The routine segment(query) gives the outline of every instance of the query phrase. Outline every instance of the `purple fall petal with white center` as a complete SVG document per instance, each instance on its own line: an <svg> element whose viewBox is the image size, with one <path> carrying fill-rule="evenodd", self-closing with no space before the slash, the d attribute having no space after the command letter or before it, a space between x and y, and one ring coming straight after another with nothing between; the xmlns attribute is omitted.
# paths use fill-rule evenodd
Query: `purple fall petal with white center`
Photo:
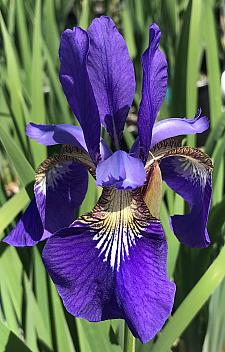
<svg viewBox="0 0 225 352"><path fill-rule="evenodd" d="M43 251L43 257L44 263L62 298L65 306L70 313L78 317L91 321L99 321L109 319L124 318L133 334L144 343L153 338L162 327L170 314L172 309L175 291L175 285L168 279L166 269L167 245L160 222L152 217L141 196L140 190L132 191L118 191L106 187L98 203L91 213L86 214L74 222L69 228L63 229L57 234L48 240Z"/></svg>
<svg viewBox="0 0 225 352"><path fill-rule="evenodd" d="M157 114L165 97L167 86L167 62L165 56L159 49L159 45L161 33L159 28L156 24L152 24L149 29L149 46L142 56L143 79L142 90L142 99L140 105L138 116L138 131L140 140L141 156L143 160L147 159L148 152L151 146L152 130Z"/></svg>
<svg viewBox="0 0 225 352"><path fill-rule="evenodd" d="M13 230L2 240L10 245L17 247L34 246L39 242L53 235L46 230L44 231L42 223L37 207L35 197L33 199L28 207Z"/></svg>
<svg viewBox="0 0 225 352"><path fill-rule="evenodd" d="M60 64L60 71L59 76L65 94L72 110L80 123L83 131L86 144L91 157L94 162L98 162L99 154L100 128L100 121L98 109L87 71L87 56L89 48L89 38L87 32L78 27L77 27L72 30L68 29L62 33L59 52Z"/></svg>
<svg viewBox="0 0 225 352"><path fill-rule="evenodd" d="M185 215L175 215L171 217L171 225L174 233L181 243L191 247L206 247L210 244L210 240L208 234L206 226L207 226L208 216L210 206L212 189L211 162L209 157L196 149L185 147L186 151L190 150L189 157L188 155L167 157L161 161L160 166L163 180L177 193L187 201L190 209L189 213Z"/></svg>
<svg viewBox="0 0 225 352"><path fill-rule="evenodd" d="M87 147L81 127L65 124L54 125L52 124L47 125L43 124L39 124L29 123L26 129L26 133L29 138L33 139L40 144L46 145L47 146L59 144L63 144L72 145L84 151L88 151ZM101 137L100 142L100 150L101 160L107 159L112 153L111 151L103 139Z"/></svg>
<svg viewBox="0 0 225 352"><path fill-rule="evenodd" d="M69 226L74 219L75 211L81 204L87 191L88 179L87 169L82 164L74 162L75 161L64 159L63 161L64 155L59 154L48 159L42 163L37 172L35 185L34 186L34 191L37 203L37 206L45 229L53 233L64 227Z"/></svg>
<svg viewBox="0 0 225 352"><path fill-rule="evenodd" d="M135 78L133 64L129 56L127 46L123 38L117 29L113 21L108 17L103 16L93 20L87 31L90 38L90 44L87 64L89 77L91 82L99 110L100 118L110 135L115 141L120 139L128 112L134 98L135 90Z"/></svg>
<svg viewBox="0 0 225 352"><path fill-rule="evenodd" d="M104 161L99 163L96 170L96 184L99 186L114 186L118 189L134 189L138 187L143 185L146 179L146 174L143 163L140 159L135 158L131 156L125 152L120 150L115 152L111 157Z"/></svg>

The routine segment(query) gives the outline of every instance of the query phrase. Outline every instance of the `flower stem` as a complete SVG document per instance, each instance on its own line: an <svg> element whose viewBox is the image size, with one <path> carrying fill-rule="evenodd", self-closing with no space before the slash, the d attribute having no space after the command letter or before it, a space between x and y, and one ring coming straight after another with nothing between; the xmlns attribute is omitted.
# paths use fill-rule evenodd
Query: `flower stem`
<svg viewBox="0 0 225 352"><path fill-rule="evenodd" d="M130 331L125 321L124 330L124 350L122 351L127 352L135 352L135 339L131 332Z"/></svg>

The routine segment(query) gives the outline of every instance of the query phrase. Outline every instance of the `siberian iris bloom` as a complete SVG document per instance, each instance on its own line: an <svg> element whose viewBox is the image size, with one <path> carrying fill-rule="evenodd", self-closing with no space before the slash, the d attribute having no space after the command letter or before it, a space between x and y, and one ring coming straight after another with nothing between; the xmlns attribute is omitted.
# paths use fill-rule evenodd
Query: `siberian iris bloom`
<svg viewBox="0 0 225 352"><path fill-rule="evenodd" d="M162 327L172 310L175 292L175 284L169 280L166 269L167 243L159 217L163 180L189 204L189 213L185 215L175 215L171 217L171 226L176 237L184 244L191 247L207 247L210 242L206 227L211 196L211 180L212 164L210 158L200 150L182 145L178 136L200 133L208 128L208 119L199 113L194 119L172 118L156 122L157 114L164 99L167 87L167 63L163 53L159 50L160 31L156 23L149 27L149 45L142 57L143 76L142 97L138 114L138 137L128 154L120 148L124 125L135 94L135 75L125 42L110 18L102 17L94 20L87 31L77 27L62 34L59 53L60 61L60 81L71 109L79 121L81 127L69 125L39 125L30 123L27 128L27 136L46 146L62 144L60 153L52 156L43 162L37 171L33 199L13 231L5 238L5 242L15 246L31 246L47 238L43 253L43 260L48 272L55 284L66 308L74 316L92 321L120 318L125 319L132 333L144 343L153 338ZM102 187L102 195L93 210L74 221L75 210L82 202L87 191L88 171L96 180L96 184ZM113 153L101 137L101 124L112 138Z"/></svg>

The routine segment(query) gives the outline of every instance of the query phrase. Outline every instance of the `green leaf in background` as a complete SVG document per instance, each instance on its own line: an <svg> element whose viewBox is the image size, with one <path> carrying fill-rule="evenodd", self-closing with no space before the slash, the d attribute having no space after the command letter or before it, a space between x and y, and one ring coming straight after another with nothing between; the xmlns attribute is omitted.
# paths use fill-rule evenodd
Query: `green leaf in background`
<svg viewBox="0 0 225 352"><path fill-rule="evenodd" d="M165 0L162 4L162 11L164 11L168 19L168 23L172 33L174 37L177 35L178 20L177 17L177 1L175 0Z"/></svg>
<svg viewBox="0 0 225 352"><path fill-rule="evenodd" d="M28 79L30 75L31 63L31 51L28 33L28 29L26 21L26 17L24 7L24 2L22 1L17 1L16 4L17 25L18 31L20 49L22 60L23 65L26 75L26 83L28 86L30 80Z"/></svg>
<svg viewBox="0 0 225 352"><path fill-rule="evenodd" d="M210 118L212 128L216 126L221 116L222 108L221 110L222 103L221 92L220 77L220 73L219 60L217 39L216 32L216 28L214 16L214 11L213 4L211 0L204 2L203 10L203 16L204 32L203 30L204 38L204 42L206 50L206 55L208 75L209 85L210 112L211 120Z"/></svg>
<svg viewBox="0 0 225 352"><path fill-rule="evenodd" d="M111 326L110 321L108 321L97 323L90 323L81 319L77 319L77 323L78 331L80 338L81 338L80 343L81 352L93 352L97 351L102 352L122 352L122 350L118 343L118 342Z"/></svg>
<svg viewBox="0 0 225 352"><path fill-rule="evenodd" d="M209 318L207 332L206 334L202 352L206 352L215 350L216 351L222 351L224 347L225 341L225 307L223 303L225 299L225 280L223 280L219 286L215 291L210 301L209 310Z"/></svg>
<svg viewBox="0 0 225 352"><path fill-rule="evenodd" d="M34 267L34 277L35 291L37 299L37 303L40 308L41 313L44 318L47 333L51 331L51 324L50 309L49 305L48 288L48 278L42 261L41 256L36 246L34 249L33 247ZM48 341L50 346L52 347L52 343L50 333L49 335L49 339Z"/></svg>
<svg viewBox="0 0 225 352"><path fill-rule="evenodd" d="M22 86L20 78L19 69L18 59L12 44L11 39L6 27L1 12L0 14L0 24L4 42L4 46L6 55L7 67L7 77L6 84L9 90L11 103L11 108L17 120L17 125L19 129L20 136L25 144L26 138L24 133L25 123L22 112L21 105L22 90Z"/></svg>
<svg viewBox="0 0 225 352"><path fill-rule="evenodd" d="M125 40L127 44L130 56L133 59L136 55L136 48L134 36L134 31L132 18L131 14L130 3L129 1L125 0L123 4L122 14L122 18L123 24L124 34Z"/></svg>
<svg viewBox="0 0 225 352"><path fill-rule="evenodd" d="M171 229L169 223L169 215L164 202L163 201L161 208L161 212L160 217L167 240L168 244L168 257L167 262L168 274L171 279L173 276L177 258L179 250L179 242L176 238Z"/></svg>
<svg viewBox="0 0 225 352"><path fill-rule="evenodd" d="M1 121L0 124L0 140L5 149L7 153L9 158L14 166L23 185L26 186L31 183L34 179L34 171L29 163L26 159L21 151L17 146L13 140L13 139L7 132L4 128L4 127Z"/></svg>
<svg viewBox="0 0 225 352"><path fill-rule="evenodd" d="M204 39L206 50L206 58L209 84L209 93L210 119L211 124L212 128L218 128L219 123L222 111L221 85L220 80L220 73L219 60L216 30L214 15L214 10L212 1L207 1L204 5L204 10L203 14L204 16ZM219 177L217 181L221 182L214 182L214 198L213 203L221 201L224 188L224 159L221 157L219 165Z"/></svg>
<svg viewBox="0 0 225 352"><path fill-rule="evenodd" d="M79 26L84 29L88 29L87 28L89 25L90 8L90 1L88 0L83 0L82 2L82 6L81 13L79 19Z"/></svg>
<svg viewBox="0 0 225 352"><path fill-rule="evenodd" d="M223 279L225 275L225 247L223 247L219 255L193 289L188 295L178 308L174 314L169 320L162 332L159 335L158 339L154 345L151 352L168 352L175 341L182 333L200 309L217 287Z"/></svg>
<svg viewBox="0 0 225 352"><path fill-rule="evenodd" d="M32 56L32 63L30 79L31 81L30 85L31 87L31 121L37 123L45 123L45 107L44 100L43 77L43 71L42 48L41 20L41 0L36 0L36 4L34 18L34 25L33 36L32 43L33 41ZM30 142L32 147L35 164L36 167L45 159L46 155L46 151L44 146L40 145L33 141Z"/></svg>
<svg viewBox="0 0 225 352"><path fill-rule="evenodd" d="M3 233L3 232L6 228L14 219L25 207L29 201L29 197L25 189L22 189L2 206L0 209L0 240L2 239Z"/></svg>
<svg viewBox="0 0 225 352"><path fill-rule="evenodd" d="M49 20L45 21L44 26L45 40L51 54L51 56L54 62L56 61L58 57L59 37L55 14L55 7L54 0L43 1L43 7L44 7L43 11L45 12L45 17Z"/></svg>
<svg viewBox="0 0 225 352"><path fill-rule="evenodd" d="M14 351L27 352L31 352L31 351L22 340L17 337L15 333L8 328L0 321L0 352L10 352Z"/></svg>
<svg viewBox="0 0 225 352"><path fill-rule="evenodd" d="M54 324L56 340L56 345L57 351L62 351L75 352L75 348L71 337L65 317L62 305L61 304L59 296L53 283L51 281L51 290L52 306L54 318Z"/></svg>
<svg viewBox="0 0 225 352"><path fill-rule="evenodd" d="M192 1L190 21L189 28L188 42L187 61L186 98L186 112L187 116L193 116L196 114L197 106L197 97L198 93L197 86L197 81L199 77L199 73L200 59L202 55L202 34L200 30L201 26L202 8L202 1L200 0ZM187 144L190 146L195 146L195 136L191 135L187 137Z"/></svg>

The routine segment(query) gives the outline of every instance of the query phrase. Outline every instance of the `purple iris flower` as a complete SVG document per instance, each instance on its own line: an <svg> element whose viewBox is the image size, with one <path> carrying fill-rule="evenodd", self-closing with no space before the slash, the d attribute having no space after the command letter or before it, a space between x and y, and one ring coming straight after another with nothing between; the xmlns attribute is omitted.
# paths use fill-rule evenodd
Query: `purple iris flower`
<svg viewBox="0 0 225 352"><path fill-rule="evenodd" d="M39 125L30 123L27 128L27 135L41 144L47 145L62 144L61 152L52 156L43 162L37 171L33 199L13 231L5 238L5 242L17 246L31 246L47 238L43 253L44 263L68 311L75 316L92 321L120 318L125 319L132 333L144 343L153 338L162 327L172 310L175 292L175 284L169 280L166 269L167 243L159 218L159 212L163 181L188 202L190 212L185 215L175 215L171 217L171 228L182 244L193 247L207 247L210 242L206 228L211 196L211 179L212 163L209 157L198 149L182 146L177 136L200 133L209 127L207 118L199 114L192 119L172 118L154 122L165 96L167 84L167 63L163 53L159 50L160 31L156 23L149 27L150 43L142 57L143 77L142 98L138 115L138 127L139 135L128 154L120 149L121 138L126 118L135 94L135 80L134 71L125 42L110 18L102 17L94 20L87 31L77 27L62 34L59 53L60 61L60 80L71 109L79 121L81 127L66 125ZM83 201L87 190L88 172L96 179L96 184L103 187L102 195L93 210L74 221L74 213ZM112 152L100 136L101 124L110 135L116 151Z"/></svg>

